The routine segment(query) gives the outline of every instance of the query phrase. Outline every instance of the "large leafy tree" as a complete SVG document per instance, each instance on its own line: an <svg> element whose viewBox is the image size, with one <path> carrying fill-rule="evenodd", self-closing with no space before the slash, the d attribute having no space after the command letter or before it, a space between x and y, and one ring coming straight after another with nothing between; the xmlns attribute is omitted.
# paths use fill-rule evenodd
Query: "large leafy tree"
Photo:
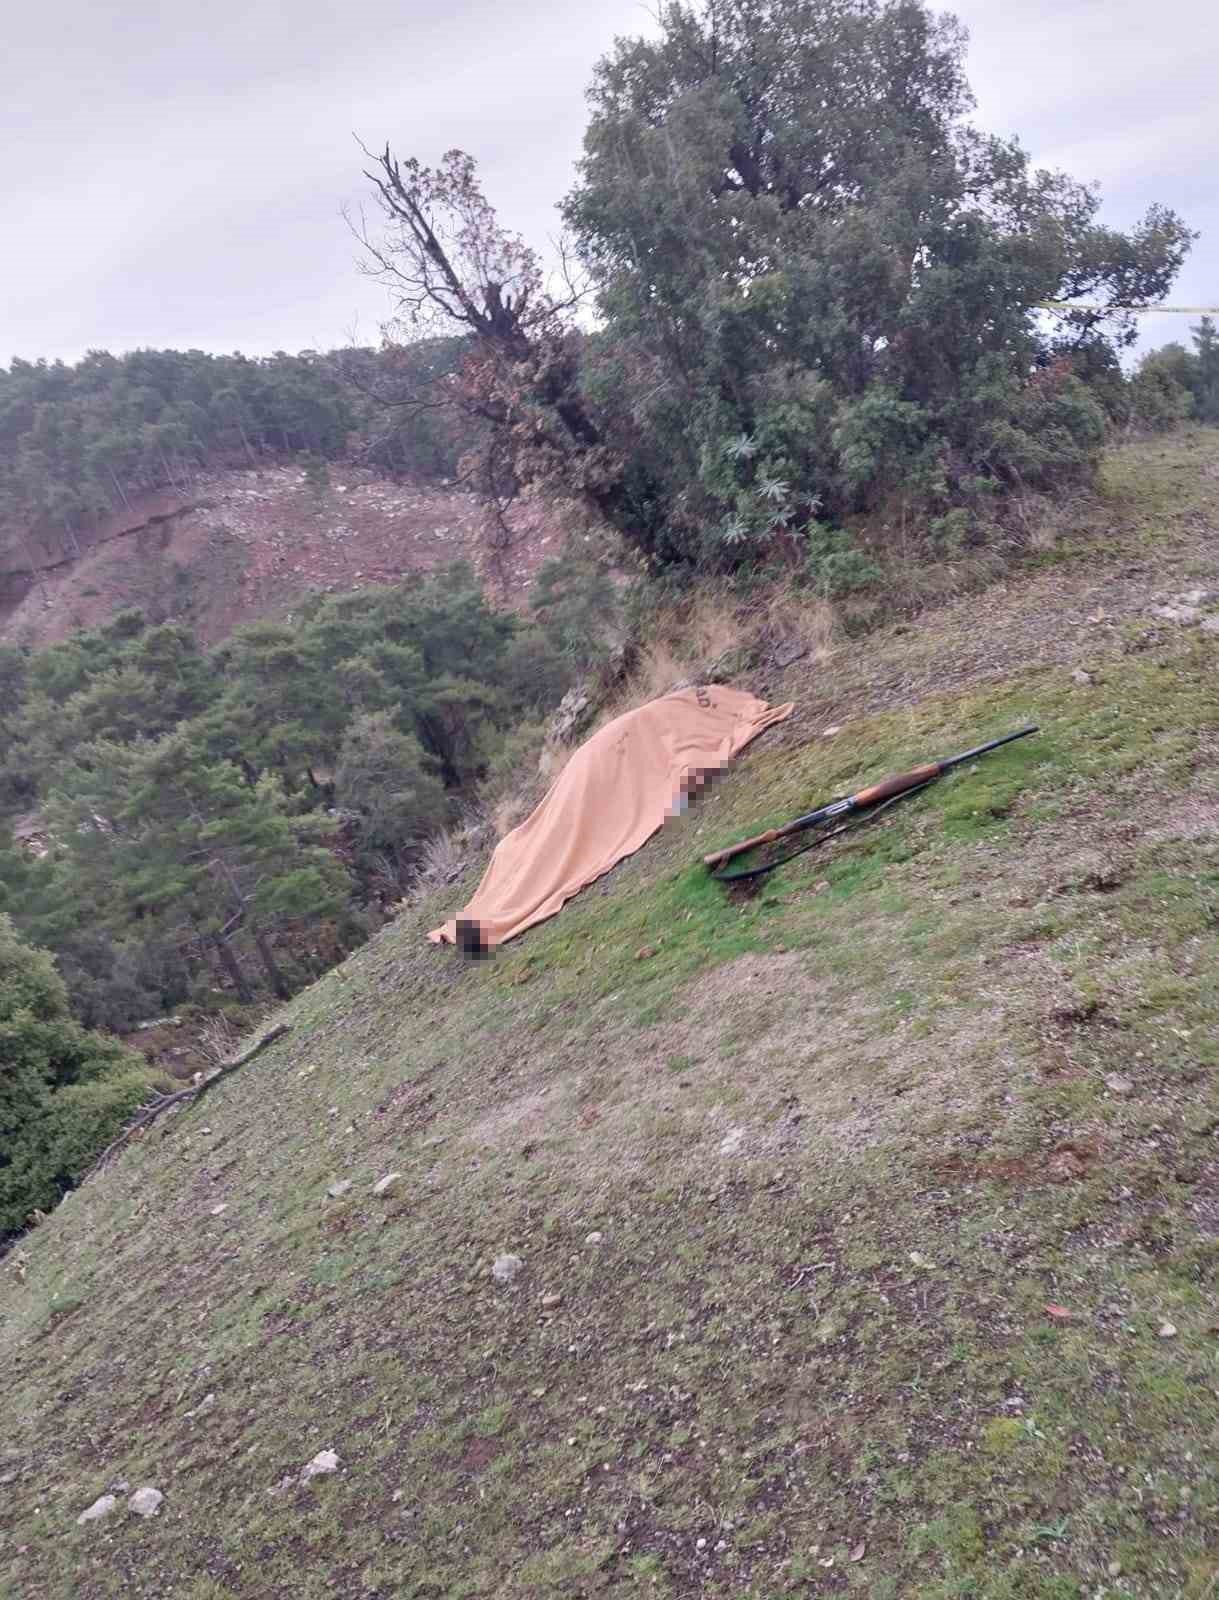
<svg viewBox="0 0 1219 1600"><path fill-rule="evenodd" d="M1156 207L1130 235L1100 227L1096 193L1060 174L1034 171L1018 144L971 130L962 29L916 0L714 0L662 6L658 37L620 41L595 72L584 162L565 212L598 284L606 329L591 379L608 414L602 431L662 489L662 505L637 534L664 559L752 552L803 531L811 518L891 505L946 510L987 489L1046 485L1087 470L1097 454L1104 419L1058 352L1105 336L1128 337L1122 310L1164 293L1189 245L1190 233L1170 211ZM1105 311L1064 317L1048 339L1034 316L1038 303L1080 293L1102 301Z"/></svg>

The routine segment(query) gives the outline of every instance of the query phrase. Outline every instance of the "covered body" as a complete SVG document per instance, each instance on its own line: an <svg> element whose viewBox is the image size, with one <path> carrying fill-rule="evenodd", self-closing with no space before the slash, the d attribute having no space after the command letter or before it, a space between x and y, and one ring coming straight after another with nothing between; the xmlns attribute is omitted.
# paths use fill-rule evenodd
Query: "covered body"
<svg viewBox="0 0 1219 1600"><path fill-rule="evenodd" d="M474 927L480 947L494 947L557 912L566 901L637 849L682 805L683 794L719 771L762 730L790 715L792 704L774 707L746 692L718 685L677 690L609 722L577 749L531 816L502 839L472 900L455 918L428 935L435 942L459 942L459 924Z"/></svg>

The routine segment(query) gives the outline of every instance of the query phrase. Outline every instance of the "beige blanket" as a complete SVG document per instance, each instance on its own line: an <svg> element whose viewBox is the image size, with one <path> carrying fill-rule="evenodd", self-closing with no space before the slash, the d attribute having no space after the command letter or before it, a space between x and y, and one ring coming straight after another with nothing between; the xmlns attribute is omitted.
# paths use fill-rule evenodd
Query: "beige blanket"
<svg viewBox="0 0 1219 1600"><path fill-rule="evenodd" d="M491 948L555 914L570 898L644 844L668 817L683 808L685 794L719 771L760 732L791 714L792 704L774 707L748 693L716 685L673 692L609 722L578 748L530 818L501 839L475 895L456 917L427 935L433 942L458 942L458 923L475 925L477 944Z"/></svg>

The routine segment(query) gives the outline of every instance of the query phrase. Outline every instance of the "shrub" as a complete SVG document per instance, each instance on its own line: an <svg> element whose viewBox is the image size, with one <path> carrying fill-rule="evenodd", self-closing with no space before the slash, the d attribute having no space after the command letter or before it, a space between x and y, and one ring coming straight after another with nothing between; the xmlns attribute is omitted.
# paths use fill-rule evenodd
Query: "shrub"
<svg viewBox="0 0 1219 1600"><path fill-rule="evenodd" d="M0 913L0 1239L19 1230L33 1209L50 1209L75 1182L147 1093L149 1079L141 1062L117 1043L84 1029L69 1016L67 991L50 955L21 942L8 917Z"/></svg>

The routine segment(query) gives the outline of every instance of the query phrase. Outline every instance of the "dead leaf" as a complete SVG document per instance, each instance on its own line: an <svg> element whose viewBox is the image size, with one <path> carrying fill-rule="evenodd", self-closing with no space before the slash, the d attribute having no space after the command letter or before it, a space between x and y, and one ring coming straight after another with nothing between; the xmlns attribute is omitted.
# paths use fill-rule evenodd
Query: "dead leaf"
<svg viewBox="0 0 1219 1600"><path fill-rule="evenodd" d="M849 1558L852 1563L862 1561L866 1552L866 1546L862 1541L851 1550Z"/></svg>
<svg viewBox="0 0 1219 1600"><path fill-rule="evenodd" d="M1074 1313L1067 1308L1057 1304L1049 1303L1044 1308L1047 1315L1051 1318L1058 1321L1067 1321L1073 1319Z"/></svg>
<svg viewBox="0 0 1219 1600"><path fill-rule="evenodd" d="M653 957L657 954L657 950L656 946L646 945L637 950L635 960L645 960Z"/></svg>

